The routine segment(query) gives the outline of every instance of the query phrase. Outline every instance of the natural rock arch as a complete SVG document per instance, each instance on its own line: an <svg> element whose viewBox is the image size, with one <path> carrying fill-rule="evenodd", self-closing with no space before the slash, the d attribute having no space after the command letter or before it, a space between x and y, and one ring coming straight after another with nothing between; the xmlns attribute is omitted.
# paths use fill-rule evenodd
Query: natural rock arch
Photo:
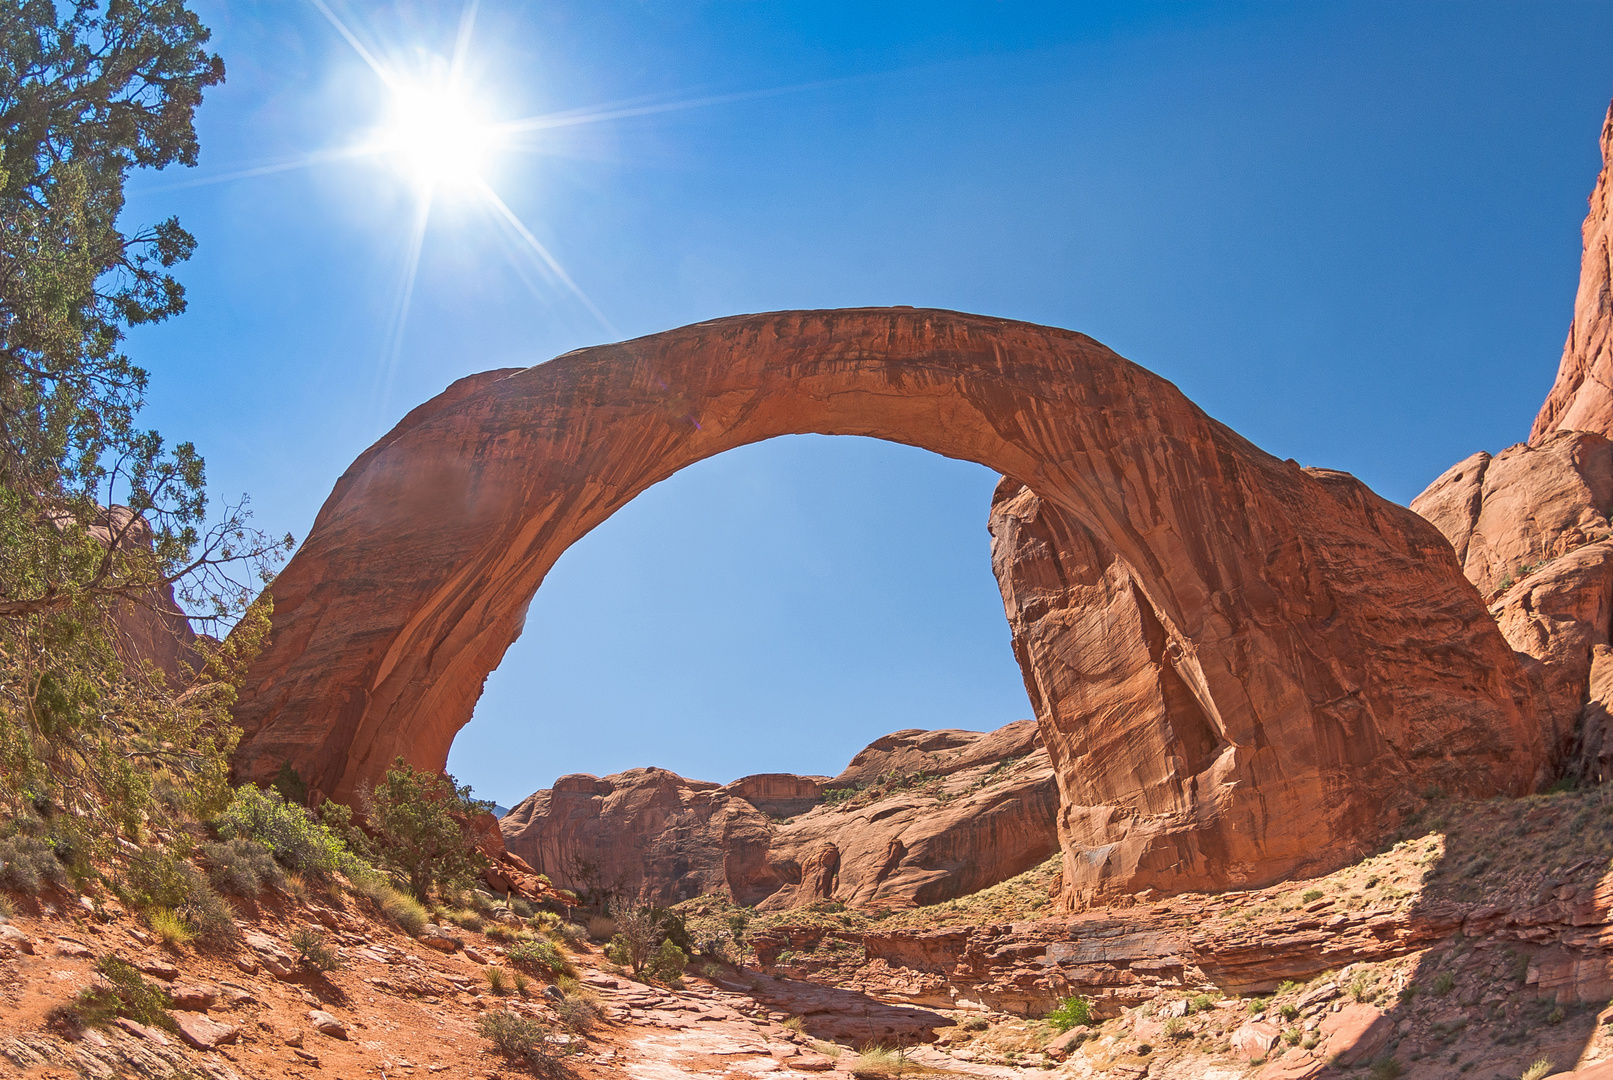
<svg viewBox="0 0 1613 1080"><path fill-rule="evenodd" d="M1436 529L1345 475L1276 460L1204 414L1172 385L1076 332L953 312L897 308L775 313L722 319L464 379L414 411L354 463L329 497L303 546L274 584L273 636L252 667L236 713L245 733L235 764L241 779L269 779L288 761L318 790L345 799L397 757L439 769L491 671L520 632L528 603L560 553L642 491L687 465L738 446L786 434L854 434L896 441L984 464L1008 476L994 505L995 559L1021 663L1059 780L1067 901L1108 889L1213 887L1261 881L1348 858L1422 785L1481 795L1527 790L1543 759L1528 682Z"/></svg>

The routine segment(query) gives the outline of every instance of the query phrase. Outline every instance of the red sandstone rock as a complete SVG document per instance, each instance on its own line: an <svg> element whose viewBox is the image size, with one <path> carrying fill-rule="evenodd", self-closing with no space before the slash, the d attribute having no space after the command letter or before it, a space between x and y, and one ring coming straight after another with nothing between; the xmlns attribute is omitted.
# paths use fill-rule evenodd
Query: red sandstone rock
<svg viewBox="0 0 1613 1080"><path fill-rule="evenodd" d="M902 442L989 466L1033 491L1045 513L1017 509L1031 547L997 539L1016 644L1059 786L1066 887L1073 903L1101 892L1222 887L1340 865L1401 814L1408 793L1434 783L1463 795L1526 791L1545 758L1529 682L1433 527L1342 474L1277 461L1207 417L1170 384L1072 332L937 310L863 309L740 316L574 353L526 370L473 376L417 409L355 462L327 501L302 548L276 580L272 638L250 669L236 714L245 733L235 762L239 779L269 779L288 760L316 788L344 800L398 757L438 770L491 670L520 631L531 596L563 550L649 486L690 464L737 446L791 433L859 434Z"/></svg>
<svg viewBox="0 0 1613 1080"><path fill-rule="evenodd" d="M1582 268L1575 308L1557 379L1536 419L1531 434L1531 443L1540 441L1556 430L1593 431L1613 438L1613 168L1613 108L1609 109L1601 134L1603 166L1590 199L1589 210L1582 229L1583 247Z"/></svg>
<svg viewBox="0 0 1613 1080"><path fill-rule="evenodd" d="M206 1050L235 1042L239 1033L235 1026L217 1023L201 1013L178 1011L172 1014L180 1039L195 1049Z"/></svg>
<svg viewBox="0 0 1613 1080"><path fill-rule="evenodd" d="M1276 1044L1282 1031L1274 1025L1263 1022L1246 1022L1233 1032L1230 1038L1231 1047L1234 1053L1250 1059L1266 1057Z"/></svg>
<svg viewBox="0 0 1613 1080"><path fill-rule="evenodd" d="M912 907L972 893L1037 865L1056 851L1056 785L1034 721L1026 720L989 732L903 730L874 741L835 779L766 773L721 785L684 779L662 769L637 769L607 777L570 776L522 801L500 821L506 844L562 887L615 886L640 902L664 904L714 892L765 910L793 907L833 898L855 907ZM825 787L852 787L892 773L930 777L922 787L897 791L868 805L821 805Z"/></svg>
<svg viewBox="0 0 1613 1080"><path fill-rule="evenodd" d="M1354 1003L1346 1006L1322 1019L1319 1029L1325 1040L1323 1050L1326 1055L1337 1055L1338 1064L1351 1065L1372 1060L1380 1054L1394 1033L1394 1023L1375 1006L1363 1003Z"/></svg>

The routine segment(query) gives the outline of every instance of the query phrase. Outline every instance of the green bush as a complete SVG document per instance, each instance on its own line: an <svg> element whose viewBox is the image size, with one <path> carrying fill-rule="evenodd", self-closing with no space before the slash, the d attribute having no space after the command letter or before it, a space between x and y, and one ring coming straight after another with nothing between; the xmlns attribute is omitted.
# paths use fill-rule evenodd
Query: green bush
<svg viewBox="0 0 1613 1080"><path fill-rule="evenodd" d="M569 1030L578 1033L589 1031L600 1017L598 1007L592 999L580 993L567 993L559 1001L552 1003L558 1020Z"/></svg>
<svg viewBox="0 0 1613 1080"><path fill-rule="evenodd" d="M395 887L384 875L372 871L361 874L352 879L353 891L371 901L382 915L412 937L418 937L430 920L429 914L420 903Z"/></svg>
<svg viewBox="0 0 1613 1080"><path fill-rule="evenodd" d="M231 944L239 938L239 931L235 922L236 913L185 857L163 846L141 849L128 859L125 868L125 890L135 906L147 911L166 910L177 916L194 936L215 947Z"/></svg>
<svg viewBox="0 0 1613 1080"><path fill-rule="evenodd" d="M121 1015L145 1025L175 1031L176 1025L169 1011L173 1003L166 993L146 981L140 972L126 962L112 955L104 955L97 961L96 969L108 986L85 989L74 1001L86 1023L98 1024L110 1021L112 1014Z"/></svg>
<svg viewBox="0 0 1613 1080"><path fill-rule="evenodd" d="M379 785L359 791L368 826L375 832L374 850L379 863L406 880L410 893L423 902L434 888L442 892L469 887L489 862L474 846L470 824L472 817L490 811L493 803L471 799L469 786L457 786L452 777L414 769L398 757Z"/></svg>
<svg viewBox="0 0 1613 1080"><path fill-rule="evenodd" d="M662 943L646 964L646 970L648 974L668 984L677 983L681 978L688 962L688 955L669 939Z"/></svg>
<svg viewBox="0 0 1613 1080"><path fill-rule="evenodd" d="M1073 996L1064 999L1058 1007L1047 1014L1044 1019L1055 1027L1062 1033L1078 1026L1093 1026L1098 1022L1093 1014L1089 1000L1079 996Z"/></svg>
<svg viewBox="0 0 1613 1080"><path fill-rule="evenodd" d="M569 1040L563 1043L551 1041L553 1030L546 1024L506 1011L489 1011L481 1014L476 1021L476 1032L492 1043L496 1052L513 1062L521 1063L540 1073L552 1074L557 1071L563 1058L576 1052L577 1045Z"/></svg>
<svg viewBox="0 0 1613 1080"><path fill-rule="evenodd" d="M217 890L250 899L259 895L265 885L281 886L284 882L284 876L272 853L260 843L244 837L237 837L231 840L220 842L207 842L202 845L202 854L209 881Z"/></svg>
<svg viewBox="0 0 1613 1080"><path fill-rule="evenodd" d="M352 879L369 869L330 827L318 823L304 808L286 803L278 791L261 789L249 784L236 789L230 804L214 822L220 836L227 840L241 838L255 841L268 849L281 864L306 876L326 881L339 872Z"/></svg>
<svg viewBox="0 0 1613 1080"><path fill-rule="evenodd" d="M532 974L546 974L557 975L567 971L569 964L553 943L539 938L520 942L508 948L505 955L511 965Z"/></svg>
<svg viewBox="0 0 1613 1080"><path fill-rule="evenodd" d="M1302 901L1306 904L1322 899L1324 894L1321 890L1315 889L1305 891L1302 895Z"/></svg>
<svg viewBox="0 0 1613 1080"><path fill-rule="evenodd" d="M68 870L57 857L49 842L37 836L19 835L0 840L0 888L32 894L38 893L49 884L66 887L69 880Z"/></svg>
<svg viewBox="0 0 1613 1080"><path fill-rule="evenodd" d="M293 930L288 941L302 967L321 972L334 971L341 967L341 962L335 950L328 942L323 932L315 927L305 926Z"/></svg>

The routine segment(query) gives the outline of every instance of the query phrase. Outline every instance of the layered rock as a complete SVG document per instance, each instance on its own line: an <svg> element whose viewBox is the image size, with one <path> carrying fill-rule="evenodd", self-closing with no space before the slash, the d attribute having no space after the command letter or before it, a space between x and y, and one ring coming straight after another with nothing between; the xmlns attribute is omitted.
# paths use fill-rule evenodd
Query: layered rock
<svg viewBox="0 0 1613 1080"><path fill-rule="evenodd" d="M327 501L303 546L275 583L274 630L242 686L237 777L266 780L288 761L319 791L343 798L398 757L438 770L490 672L521 628L531 596L562 551L646 488L696 460L784 433L854 434L889 439L987 465L1027 486L1047 512L1035 518L1055 546L1025 562L1076 576L1010 608L1064 807L1060 823L1072 896L1153 886L1175 889L1275 880L1299 867L1344 861L1399 814L1406 793L1433 784L1471 795L1526 791L1545 757L1529 680L1435 529L1346 476L1273 459L1203 414L1174 387L1078 333L944 311L863 309L734 317L575 353L527 370L474 376L418 409L354 463Z"/></svg>
<svg viewBox="0 0 1613 1080"><path fill-rule="evenodd" d="M1035 722L1026 719L991 732L905 730L883 737L856 755L842 775L831 778L773 774L746 777L727 785L685 779L663 769L636 769L603 778L573 774L524 800L499 822L508 848L560 885L576 889L611 888L641 902L667 905L699 895L722 894L744 905L776 910L831 899L859 908L905 908L972 893L1035 866L1056 850L1057 788ZM825 790L848 797L832 805L823 804Z"/></svg>
<svg viewBox="0 0 1613 1080"><path fill-rule="evenodd" d="M1583 240L1581 276L1571 324L1557 378L1531 429L1530 443L1538 443L1557 430L1589 431L1613 438L1613 167L1613 108L1609 109L1600 136L1603 166L1589 202L1589 210L1581 231Z"/></svg>

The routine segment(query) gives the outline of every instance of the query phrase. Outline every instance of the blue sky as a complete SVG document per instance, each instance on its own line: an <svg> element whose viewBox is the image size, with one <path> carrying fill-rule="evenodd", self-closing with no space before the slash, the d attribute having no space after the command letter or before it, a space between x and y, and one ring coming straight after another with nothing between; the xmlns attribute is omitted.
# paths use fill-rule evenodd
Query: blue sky
<svg viewBox="0 0 1613 1080"><path fill-rule="evenodd" d="M465 69L488 114L502 120L608 105L730 100L537 132L486 163L485 178L615 331L541 267L528 246L470 197L434 202L406 322L395 319L419 196L393 155L279 167L364 142L389 114L390 92L311 1L196 0L230 72L200 110L201 167L134 177L125 218L135 224L177 213L201 243L184 272L192 310L131 337L131 354L153 372L148 422L202 449L216 498L250 492L260 525L302 537L340 472L404 412L467 372L540 362L573 348L744 311L881 304L948 307L1080 329L1176 383L1211 414L1276 455L1348 470L1400 503L1463 455L1520 441L1554 376L1578 278L1579 226L1599 162L1595 139L1613 87L1613 4L1381 4L667 3L482 1ZM760 771L835 772L872 737L903 727L991 728L1029 714L990 570L985 518L994 477L980 467L863 439L791 438L741 449L685 471L639 499L562 557L449 761L458 777L507 805L564 773L655 764L714 781ZM328 1L333 12L392 70L419 73L453 50L460 11L451 3Z"/></svg>

